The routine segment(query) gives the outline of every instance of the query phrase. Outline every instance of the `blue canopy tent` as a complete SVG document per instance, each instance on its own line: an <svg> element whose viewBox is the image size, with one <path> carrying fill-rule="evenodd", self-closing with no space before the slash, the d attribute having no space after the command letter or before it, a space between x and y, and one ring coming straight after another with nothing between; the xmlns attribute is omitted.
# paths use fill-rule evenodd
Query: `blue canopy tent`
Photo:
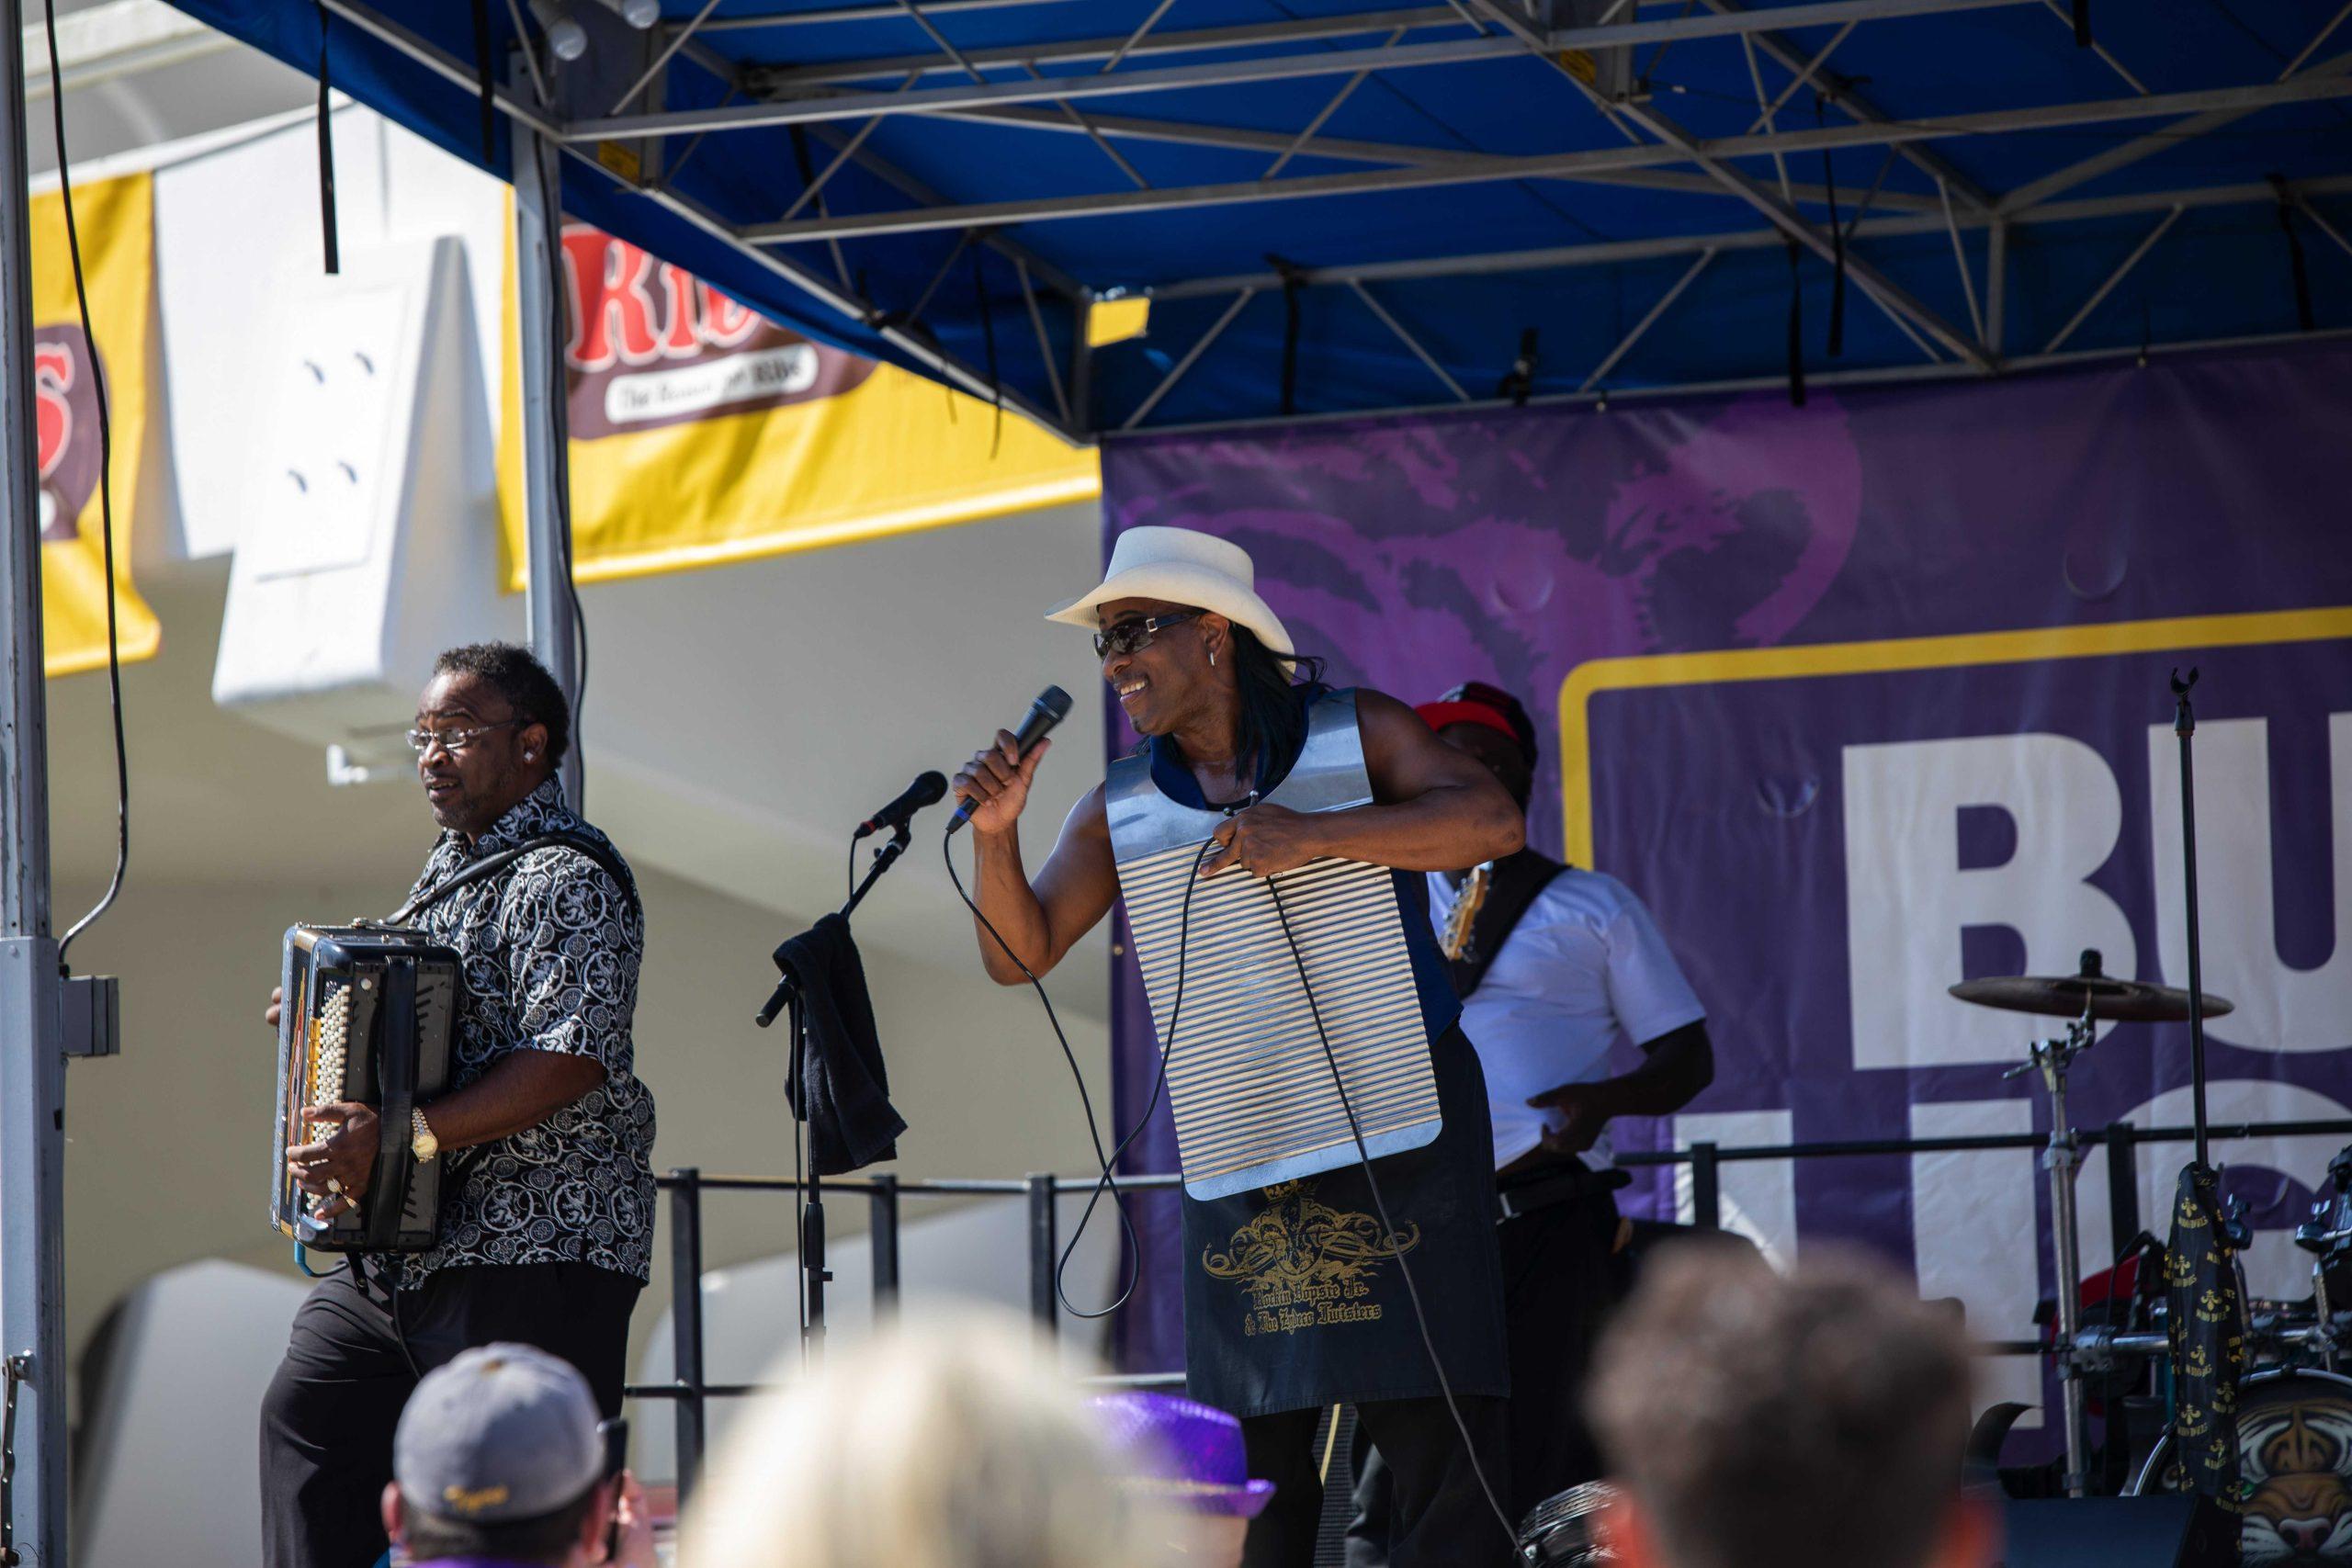
<svg viewBox="0 0 2352 1568"><path fill-rule="evenodd" d="M808 335L1002 399L1077 439L1183 425L1837 380L1995 377L2082 354L2130 354L2352 329L2352 0L176 0L183 9L335 86L517 186L523 236L542 258L553 207L642 246ZM43 1566L64 1561L64 1356L60 1307L65 998L78 997L78 1051L101 1050L111 992L64 989L49 918L24 186L21 6L0 0L0 158L17 190L0 209L0 355L9 567L0 616L0 1377L23 1422L22 1463L1 1536ZM555 669L570 668L551 310L524 312L529 479L535 642ZM1147 333L1090 348L1088 325L1107 298L1150 297Z"/></svg>
<svg viewBox="0 0 2352 1568"><path fill-rule="evenodd" d="M561 146L563 209L677 263L808 334L1003 399L1075 438L1186 424L1787 382L1998 374L2072 356L2352 328L2352 30L2337 0L662 0L650 28L631 28L616 0L178 0L185 9L309 72L325 62L334 85L503 175L517 126ZM1083 324L1097 300L1148 294L1148 333L1090 351ZM588 47L567 62L548 42L569 24Z"/></svg>

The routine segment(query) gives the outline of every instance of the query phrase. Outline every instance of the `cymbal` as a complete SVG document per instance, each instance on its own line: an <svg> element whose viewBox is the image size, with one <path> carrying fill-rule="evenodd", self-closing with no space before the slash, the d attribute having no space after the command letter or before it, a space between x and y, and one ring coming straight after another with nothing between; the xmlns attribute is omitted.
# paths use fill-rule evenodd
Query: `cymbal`
<svg viewBox="0 0 2352 1568"><path fill-rule="evenodd" d="M2081 1017L2086 999L2093 1019L2114 1021L2177 1021L2189 1019L2190 994L2188 990L2106 976L2095 970L2068 976L1990 976L1950 986L1950 994L1961 1000L1990 1008L2067 1018ZM2217 1017L2233 1011L2233 1002L2207 992L2201 1004L2204 1017Z"/></svg>

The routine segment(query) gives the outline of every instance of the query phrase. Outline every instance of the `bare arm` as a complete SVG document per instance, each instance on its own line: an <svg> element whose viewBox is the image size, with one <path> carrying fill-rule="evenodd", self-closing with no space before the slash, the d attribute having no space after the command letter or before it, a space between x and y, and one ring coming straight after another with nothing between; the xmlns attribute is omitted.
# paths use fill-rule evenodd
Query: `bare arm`
<svg viewBox="0 0 2352 1568"><path fill-rule="evenodd" d="M444 1153L503 1138L534 1127L601 1085L606 1074L603 1064L594 1057L548 1051L521 1050L498 1059L469 1085L437 1099L424 1108L426 1119Z"/></svg>
<svg viewBox="0 0 2352 1568"><path fill-rule="evenodd" d="M976 933L985 971L1001 985L1023 984L1023 965L1040 977L1056 966L1076 942L1106 914L1119 893L1101 785L1091 791L1073 807L1048 858L1033 883L1026 874L1019 837L1019 818L1037 767L1052 742L1042 742L1016 761L1009 734L1001 733L998 746L980 753L956 777L955 793L980 803L971 819L974 848L974 900L1005 945L976 920Z"/></svg>
<svg viewBox="0 0 2352 1568"><path fill-rule="evenodd" d="M602 1084L606 1070L596 1058L552 1051L521 1050L502 1057L469 1086L440 1098L423 1109L443 1153L492 1141L534 1127ZM412 1138L412 1127L383 1128L377 1107L351 1101L313 1107L303 1115L322 1134L315 1143L288 1149L288 1161L299 1169L298 1183L306 1191L324 1196L333 1179L347 1201L330 1208L331 1214L356 1206L347 1200L366 1193L371 1182L381 1137Z"/></svg>
<svg viewBox="0 0 2352 1568"><path fill-rule="evenodd" d="M1543 1145L1553 1154L1575 1154L1589 1148L1607 1122L1620 1116L1660 1116L1679 1111L1713 1082L1714 1065L1712 1045L1703 1021L1695 1021L1643 1043L1644 1059L1634 1070L1618 1077L1595 1082L1568 1085L1531 1098L1530 1106L1563 1111L1567 1118L1564 1128L1545 1133Z"/></svg>
<svg viewBox="0 0 2352 1568"><path fill-rule="evenodd" d="M578 903L592 912L617 906L627 896L601 867L566 864L546 882L530 886L505 914L522 936L512 954L509 1001L521 1043L493 1062L476 1080L424 1106L426 1120L444 1153L492 1141L535 1127L604 1083L608 1059L622 1061L634 1005L642 937L627 930L608 965L591 964L582 950L580 917L559 918L558 910ZM304 1114L322 1129L318 1142L288 1151L306 1191L325 1192L331 1178L347 1196L366 1193L381 1138L412 1138L413 1128L382 1126L376 1108L347 1102L315 1108Z"/></svg>
<svg viewBox="0 0 2352 1568"><path fill-rule="evenodd" d="M1336 856L1411 871L1453 871L1513 853L1524 843L1524 814L1489 771L1476 760L1445 745L1410 708L1382 694L1367 690L1357 694L1358 721L1374 802L1345 812L1299 814L1272 804L1254 807L1226 823L1216 833L1222 846L1204 865L1204 875L1239 865L1261 876L1293 869L1320 856Z"/></svg>

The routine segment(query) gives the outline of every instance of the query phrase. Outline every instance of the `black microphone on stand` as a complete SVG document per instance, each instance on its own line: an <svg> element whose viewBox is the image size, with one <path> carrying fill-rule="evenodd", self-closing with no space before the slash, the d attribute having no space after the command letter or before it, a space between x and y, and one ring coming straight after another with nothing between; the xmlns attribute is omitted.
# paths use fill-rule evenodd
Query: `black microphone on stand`
<svg viewBox="0 0 2352 1568"><path fill-rule="evenodd" d="M938 771L927 771L919 776L896 798L861 823L854 835L854 840L860 840L878 831L904 827L917 811L937 802L944 796L948 786L945 777Z"/></svg>
<svg viewBox="0 0 2352 1568"><path fill-rule="evenodd" d="M893 864L907 845L907 823L917 811L941 799L946 792L946 780L938 771L928 771L916 778L900 795L859 825L853 836L853 842L887 829L895 833L894 840L876 852L872 867L838 913L844 920L855 908L874 884ZM766 1029L790 1002L799 987L799 979L786 964L784 947L778 949L777 961L784 973L764 1005L755 1016L755 1024Z"/></svg>
<svg viewBox="0 0 2352 1568"><path fill-rule="evenodd" d="M1032 747L1066 716L1071 706L1071 697L1058 686L1048 685L1033 703L1014 735L1016 753L1024 756ZM965 826L977 808L978 803L966 798L952 817L945 831L950 836Z"/></svg>

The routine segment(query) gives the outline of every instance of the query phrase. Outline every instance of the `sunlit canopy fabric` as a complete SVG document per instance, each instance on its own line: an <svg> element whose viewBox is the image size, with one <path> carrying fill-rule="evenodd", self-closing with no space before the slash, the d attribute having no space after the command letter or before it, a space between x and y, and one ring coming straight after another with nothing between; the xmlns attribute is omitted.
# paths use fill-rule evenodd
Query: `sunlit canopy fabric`
<svg viewBox="0 0 2352 1568"><path fill-rule="evenodd" d="M592 37L587 62L558 72L565 206L819 339L1004 394L1071 434L1549 397L1847 376L1996 375L2079 351L2114 351L2352 328L2352 28L2335 0L663 0L660 26L634 33L600 0L570 0ZM185 9L308 72L318 69L322 14L333 85L503 175L511 157L505 114L484 150L471 0L178 0ZM1087 301L1114 292L1153 296L1144 334L1074 355ZM554 6L482 5L497 74ZM618 91L691 26L657 82L615 118ZM1843 293L1841 353L1830 354L1834 295Z"/></svg>

